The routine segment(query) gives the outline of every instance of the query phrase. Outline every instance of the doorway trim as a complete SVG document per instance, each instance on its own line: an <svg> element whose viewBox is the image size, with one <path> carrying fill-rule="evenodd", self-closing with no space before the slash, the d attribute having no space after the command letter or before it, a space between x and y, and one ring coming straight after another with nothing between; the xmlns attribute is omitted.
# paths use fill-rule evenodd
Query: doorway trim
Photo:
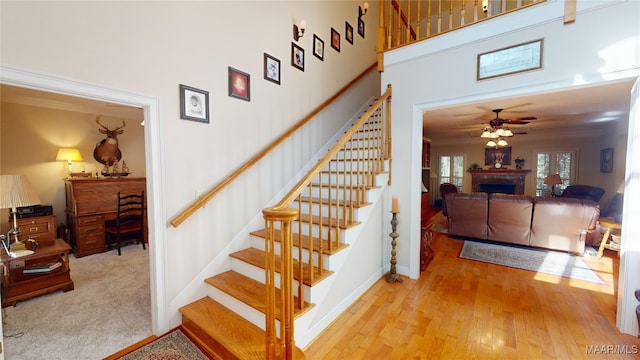
<svg viewBox="0 0 640 360"><path fill-rule="evenodd" d="M166 315L167 304L165 287L166 275L163 264L165 250L164 243L163 210L162 158L160 115L160 102L158 98L113 89L97 85L40 73L26 69L0 65L0 83L20 87L101 101L142 108L144 114L145 164L147 183L147 191L149 234L151 317L153 335L166 332L170 326L169 320Z"/></svg>

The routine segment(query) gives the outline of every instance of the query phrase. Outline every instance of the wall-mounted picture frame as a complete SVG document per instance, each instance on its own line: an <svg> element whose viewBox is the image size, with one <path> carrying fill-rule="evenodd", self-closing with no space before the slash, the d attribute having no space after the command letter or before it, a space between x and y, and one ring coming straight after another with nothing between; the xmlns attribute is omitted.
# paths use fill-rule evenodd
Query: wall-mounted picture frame
<svg viewBox="0 0 640 360"><path fill-rule="evenodd" d="M353 31L353 27L348 23L350 22L345 22L345 37L346 41L353 45L353 36L354 32Z"/></svg>
<svg viewBox="0 0 640 360"><path fill-rule="evenodd" d="M199 121L197 122L209 123L209 92L207 91L181 84L179 85L180 97L180 118L186 120Z"/></svg>
<svg viewBox="0 0 640 360"><path fill-rule="evenodd" d="M337 51L338 52L340 52L340 33L336 30L333 28L331 28L331 47Z"/></svg>
<svg viewBox="0 0 640 360"><path fill-rule="evenodd" d="M359 18L358 21L358 33L364 40L365 36L365 23L363 19L361 18Z"/></svg>
<svg viewBox="0 0 640 360"><path fill-rule="evenodd" d="M229 96L246 101L250 101L250 74L244 72L239 70L232 67L228 67L228 78Z"/></svg>
<svg viewBox="0 0 640 360"><path fill-rule="evenodd" d="M600 150L600 172L603 173L612 173L613 171L613 161L614 149L612 148L605 148Z"/></svg>
<svg viewBox="0 0 640 360"><path fill-rule="evenodd" d="M305 62L304 49L292 42L291 55L291 65L296 68L302 71L304 71L305 66L304 63Z"/></svg>
<svg viewBox="0 0 640 360"><path fill-rule="evenodd" d="M281 65L280 64L280 60L264 52L264 79L280 85L280 69Z"/></svg>
<svg viewBox="0 0 640 360"><path fill-rule="evenodd" d="M498 148L485 148L485 165L494 165L498 163L501 165L511 165L511 155L512 147L500 147Z"/></svg>
<svg viewBox="0 0 640 360"><path fill-rule="evenodd" d="M543 38L532 41L483 53L477 56L477 80L481 80L528 71L542 69Z"/></svg>
<svg viewBox="0 0 640 360"><path fill-rule="evenodd" d="M324 55L324 41L320 39L317 35L314 34L313 39L313 52L314 56L323 61Z"/></svg>

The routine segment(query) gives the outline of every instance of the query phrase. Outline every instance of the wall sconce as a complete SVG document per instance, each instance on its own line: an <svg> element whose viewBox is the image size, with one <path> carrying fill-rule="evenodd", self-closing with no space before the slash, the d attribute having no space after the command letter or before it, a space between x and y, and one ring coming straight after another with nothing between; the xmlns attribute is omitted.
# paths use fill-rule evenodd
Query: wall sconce
<svg viewBox="0 0 640 360"><path fill-rule="evenodd" d="M365 2L363 6L359 6L359 12L358 19L359 19L366 14L368 10L369 4L368 2Z"/></svg>
<svg viewBox="0 0 640 360"><path fill-rule="evenodd" d="M68 177L70 178L72 175L72 168L71 170L72 161L82 161L82 157L78 149L68 148L60 148L57 153L56 161L67 161L68 167Z"/></svg>
<svg viewBox="0 0 640 360"><path fill-rule="evenodd" d="M293 37L295 41L298 41L303 35L306 28L306 20L302 19L299 24L299 26L295 24L293 26Z"/></svg>

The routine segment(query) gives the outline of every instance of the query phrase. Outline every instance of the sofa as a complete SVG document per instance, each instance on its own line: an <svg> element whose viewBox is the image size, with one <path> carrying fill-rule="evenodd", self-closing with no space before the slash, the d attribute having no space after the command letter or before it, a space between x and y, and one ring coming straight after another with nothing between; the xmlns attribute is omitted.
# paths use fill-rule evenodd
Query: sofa
<svg viewBox="0 0 640 360"><path fill-rule="evenodd" d="M571 185L566 187L561 196L562 197L570 198L587 199L599 202L605 192L603 188L587 185Z"/></svg>
<svg viewBox="0 0 640 360"><path fill-rule="evenodd" d="M445 196L447 211L449 236L469 238L563 251L583 255L586 245L598 245L601 238L597 231L597 223L600 213L599 205L593 200L558 197L532 197L528 196L496 193L456 193Z"/></svg>

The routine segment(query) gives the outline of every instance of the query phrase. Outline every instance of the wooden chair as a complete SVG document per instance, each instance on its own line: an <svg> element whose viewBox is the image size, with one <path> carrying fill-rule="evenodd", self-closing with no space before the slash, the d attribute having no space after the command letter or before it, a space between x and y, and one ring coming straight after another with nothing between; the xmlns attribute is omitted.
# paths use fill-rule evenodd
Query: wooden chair
<svg viewBox="0 0 640 360"><path fill-rule="evenodd" d="M134 240L138 243L142 243L142 247L146 250L144 225L145 221L144 206L144 191L140 194L134 194L123 196L118 191L117 196L117 206L116 219L107 224L105 229L106 235L107 250L112 250L115 242L118 250L118 255L121 255L121 243Z"/></svg>

